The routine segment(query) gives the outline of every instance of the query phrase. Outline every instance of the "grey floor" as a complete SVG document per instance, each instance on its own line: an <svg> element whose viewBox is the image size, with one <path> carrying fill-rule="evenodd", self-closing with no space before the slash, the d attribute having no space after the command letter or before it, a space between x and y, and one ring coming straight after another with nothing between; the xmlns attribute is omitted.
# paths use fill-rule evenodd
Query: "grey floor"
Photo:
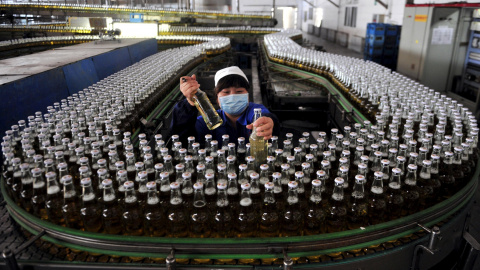
<svg viewBox="0 0 480 270"><path fill-rule="evenodd" d="M363 54L357 52L329 41L313 35L303 32L303 39L308 42L305 43L315 45L322 46L325 51L331 53L353 57L359 58L363 58ZM471 210L471 216L470 223L468 227L469 232L479 243L480 241L480 185L478 185L477 190L473 199L473 206ZM480 269L480 256L477 256L477 259L472 269Z"/></svg>

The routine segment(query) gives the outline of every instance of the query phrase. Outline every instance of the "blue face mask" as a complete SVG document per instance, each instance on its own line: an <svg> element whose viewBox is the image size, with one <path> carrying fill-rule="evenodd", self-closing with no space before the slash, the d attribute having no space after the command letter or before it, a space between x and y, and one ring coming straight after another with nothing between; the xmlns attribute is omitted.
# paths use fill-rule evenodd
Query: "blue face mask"
<svg viewBox="0 0 480 270"><path fill-rule="evenodd" d="M248 104L248 93L244 94L232 94L227 96L219 97L219 99L220 105L223 111L231 115L239 115L247 108Z"/></svg>

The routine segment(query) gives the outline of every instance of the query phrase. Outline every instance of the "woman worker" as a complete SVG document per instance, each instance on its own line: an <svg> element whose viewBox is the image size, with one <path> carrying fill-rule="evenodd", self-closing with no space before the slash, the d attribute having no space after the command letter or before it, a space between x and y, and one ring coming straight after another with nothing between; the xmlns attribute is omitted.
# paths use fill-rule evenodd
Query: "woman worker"
<svg viewBox="0 0 480 270"><path fill-rule="evenodd" d="M223 124L214 130L209 130L202 116L198 116L198 111L194 104L193 97L200 85L197 83L195 75L182 77L180 83L180 90L186 98L175 105L170 129L171 135L178 134L183 144L186 146L187 136L195 136L197 141L204 145L205 134L210 134L221 144L223 135L228 133L230 142L237 142L238 137L243 137L248 141L252 128L257 127L257 136L263 136L266 141L274 135L278 136L280 127L277 117L271 113L263 105L249 102L249 91L250 86L247 78L243 71L236 66L231 66L217 71L214 78L215 84L214 92L221 109L217 110L218 114L223 119ZM262 117L253 123L255 108L262 108Z"/></svg>

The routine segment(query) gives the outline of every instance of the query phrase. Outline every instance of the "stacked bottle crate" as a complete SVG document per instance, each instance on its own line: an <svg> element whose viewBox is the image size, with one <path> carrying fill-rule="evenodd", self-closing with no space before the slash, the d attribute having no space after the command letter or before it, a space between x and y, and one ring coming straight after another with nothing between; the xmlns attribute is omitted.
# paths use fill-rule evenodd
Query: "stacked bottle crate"
<svg viewBox="0 0 480 270"><path fill-rule="evenodd" d="M401 26L381 23L369 23L367 26L367 31L365 40L364 59L372 61L383 65L393 70L397 69L396 68L398 53Z"/></svg>

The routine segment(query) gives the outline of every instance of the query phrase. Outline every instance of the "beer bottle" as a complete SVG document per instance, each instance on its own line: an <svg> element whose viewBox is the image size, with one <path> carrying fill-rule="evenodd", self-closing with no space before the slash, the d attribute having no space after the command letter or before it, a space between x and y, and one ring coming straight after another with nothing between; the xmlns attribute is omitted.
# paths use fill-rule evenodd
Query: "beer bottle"
<svg viewBox="0 0 480 270"><path fill-rule="evenodd" d="M404 215L404 200L401 188L401 170L398 168L392 168L392 176L390 177L390 181L386 190L387 206L388 212L389 210L390 219L395 219L399 218Z"/></svg>
<svg viewBox="0 0 480 270"><path fill-rule="evenodd" d="M32 210L34 215L42 219L47 220L48 218L45 206L45 203L47 192L46 184L43 175L42 170L39 168L32 169L33 185L33 193L31 199ZM29 187L28 186L24 186L24 189Z"/></svg>
<svg viewBox="0 0 480 270"><path fill-rule="evenodd" d="M227 162L227 166L226 171L227 169L227 174L232 173L237 173L236 166L236 157L231 155L229 155L226 160Z"/></svg>
<svg viewBox="0 0 480 270"><path fill-rule="evenodd" d="M222 163L217 165L217 182L221 181L226 182L228 181L226 169L226 164Z"/></svg>
<svg viewBox="0 0 480 270"><path fill-rule="evenodd" d="M278 213L282 213L284 211L285 201L286 199L283 192L283 188L281 182L281 173L277 172L272 173L273 185L273 195L275 199L277 205Z"/></svg>
<svg viewBox="0 0 480 270"><path fill-rule="evenodd" d="M307 199L306 192L304 184L304 174L302 171L298 171L296 172L295 173L295 182L297 182L297 196L299 201L298 204L301 209L306 209L308 204Z"/></svg>
<svg viewBox="0 0 480 270"><path fill-rule="evenodd" d="M454 176L457 174L454 172L452 164L453 157L453 153L449 151L448 151L444 153L444 157L442 166L440 167L439 174L439 180L441 183L442 189L440 193L443 198L446 199L453 195L456 191L457 190L456 185L456 180Z"/></svg>
<svg viewBox="0 0 480 270"><path fill-rule="evenodd" d="M321 181L317 179L312 180L312 188L308 203L308 207L305 216L305 232L304 230L305 235L314 235L322 233L325 233L325 213L323 209L322 197L321 192Z"/></svg>
<svg viewBox="0 0 480 270"><path fill-rule="evenodd" d="M216 197L217 191L215 187L214 174L212 173L206 173L205 176L206 181L205 186L205 191L204 191L208 207L212 212L215 211Z"/></svg>
<svg viewBox="0 0 480 270"><path fill-rule="evenodd" d="M261 207L262 201L260 186L259 179L259 174L255 172L254 172L250 174L250 184L249 193L251 197L253 203L253 207L258 214L259 212Z"/></svg>
<svg viewBox="0 0 480 270"><path fill-rule="evenodd" d="M348 221L347 225L348 229L355 229L367 226L368 209L367 200L365 195L364 186L365 178L361 175L355 175L355 182L352 193L350 197L350 201L348 207L348 214L347 212Z"/></svg>
<svg viewBox="0 0 480 270"><path fill-rule="evenodd" d="M138 236L143 235L144 231L143 224L143 214L139 205L137 197L135 193L134 184L131 180L124 183L125 191L124 207L122 216L122 220L123 234L133 236Z"/></svg>
<svg viewBox="0 0 480 270"><path fill-rule="evenodd" d="M56 172L46 172L47 186L47 194L45 202L45 206L48 218L49 221L55 224L65 226L65 220L61 210L63 205L63 201L61 191L60 193L60 188L56 179Z"/></svg>
<svg viewBox="0 0 480 270"><path fill-rule="evenodd" d="M425 208L431 206L434 201L435 195L434 191L434 187L431 182L431 161L429 160L424 160L422 169L421 169L418 180L417 185L419 187L420 197L420 204Z"/></svg>
<svg viewBox="0 0 480 270"><path fill-rule="evenodd" d="M249 182L248 179L247 168L248 168L247 164L241 164L239 165L238 182L240 185L244 183L248 183Z"/></svg>
<svg viewBox="0 0 480 270"><path fill-rule="evenodd" d="M102 218L103 228L105 233L110 234L122 234L122 211L118 203L115 192L113 188L113 184L111 179L107 179L102 181L103 189L103 196L102 201L103 205Z"/></svg>
<svg viewBox="0 0 480 270"><path fill-rule="evenodd" d="M383 180L383 176L381 172L376 172L376 174L370 190L370 195L368 198L368 211L367 209L369 222L372 226L373 225L381 223L385 221L386 205L387 205L384 190Z"/></svg>
<svg viewBox="0 0 480 270"><path fill-rule="evenodd" d="M239 163L247 162L246 161L246 150L245 139L244 137L240 137L238 138L237 155L237 159Z"/></svg>
<svg viewBox="0 0 480 270"><path fill-rule="evenodd" d="M160 204L163 208L165 208L169 205L170 193L171 193L170 186L170 180L169 173L165 171L160 174L160 186L159 190Z"/></svg>
<svg viewBox="0 0 480 270"><path fill-rule="evenodd" d="M146 184L148 192L148 196L147 201L145 206L144 223L144 227L145 235L153 237L162 237L166 234L165 223L166 217L163 209L160 204L160 200L157 195L156 182L152 181Z"/></svg>
<svg viewBox="0 0 480 270"><path fill-rule="evenodd" d="M198 88L193 99L195 105L202 116L208 128L212 130L222 125L223 121L214 108L208 97L206 93ZM182 79L184 83L187 80L183 78Z"/></svg>
<svg viewBox="0 0 480 270"><path fill-rule="evenodd" d="M274 170L276 172L281 172L281 165L285 163L285 160L283 154L283 149L276 149L275 152Z"/></svg>
<svg viewBox="0 0 480 270"><path fill-rule="evenodd" d="M262 209L259 222L258 232L257 236L262 237L277 237L279 234L279 212L276 203L275 195L274 191L275 185L271 182L266 182L265 185L265 190ZM278 172L273 174L279 174Z"/></svg>
<svg viewBox="0 0 480 270"><path fill-rule="evenodd" d="M140 171L138 177L138 184L137 195L136 197L138 206L142 208L146 203L148 196L148 190L146 186L146 185L148 181L148 172L146 171ZM124 200L126 199L125 197Z"/></svg>
<svg viewBox="0 0 480 270"><path fill-rule="evenodd" d="M207 173L211 173L215 175L216 169L215 171L214 158L211 156L207 156L205 159L205 165L206 169L205 172Z"/></svg>
<svg viewBox="0 0 480 270"><path fill-rule="evenodd" d="M190 224L189 237L200 238L205 238L210 236L211 230L211 214L207 206L207 203L204 195L203 188L203 183L198 182L193 185L194 190L194 194L193 205L190 215Z"/></svg>
<svg viewBox="0 0 480 270"><path fill-rule="evenodd" d="M82 197L82 202L80 210L80 216L83 226L84 230L90 232L100 232L102 229L102 215L101 217L102 210L95 197L91 183L91 178L85 178L81 180L83 192Z"/></svg>
<svg viewBox="0 0 480 270"><path fill-rule="evenodd" d="M34 169L30 170L30 165L26 163L25 163L21 165L23 170L22 171L21 186L18 186L18 188L21 188L20 193L20 203L23 208L29 213L33 213L32 205L32 201L31 201L33 194L33 178L31 174L29 173L33 171L33 170ZM41 174L41 168L40 170L39 168L40 172ZM16 185L15 188L17 187Z"/></svg>
<svg viewBox="0 0 480 270"><path fill-rule="evenodd" d="M184 172L182 175L181 192L184 205L189 211L193 203L194 191L192 181L191 173L189 172Z"/></svg>
<svg viewBox="0 0 480 270"><path fill-rule="evenodd" d="M77 195L75 189L73 185L73 178L69 175L65 175L59 180L63 186L63 202L62 211L65 222L66 227L77 229L83 229L83 223L80 216L80 206Z"/></svg>
<svg viewBox="0 0 480 270"><path fill-rule="evenodd" d="M417 186L417 164L409 164L407 168L407 174L406 172L404 183L406 184L402 190L405 204L404 207L408 215L415 213L423 208L420 205L420 194L419 190Z"/></svg>
<svg viewBox="0 0 480 270"><path fill-rule="evenodd" d="M305 162L303 163L302 164L302 171L304 175L303 179L303 183L305 191L305 194L306 198L310 198L310 193L312 189L312 185L311 181L314 179L313 174L314 176L310 163L306 162ZM311 154L306 154L309 155Z"/></svg>
<svg viewBox="0 0 480 270"><path fill-rule="evenodd" d="M166 215L167 217L167 230L166 237L186 237L188 233L188 214L184 206L182 197L180 189L180 184L176 182L172 182L170 185L171 194L169 206L168 206Z"/></svg>
<svg viewBox="0 0 480 270"><path fill-rule="evenodd" d="M259 184L261 185L265 185L266 182L269 182L269 175L268 177L269 170L269 165L265 164L261 164L260 167L260 175Z"/></svg>
<svg viewBox="0 0 480 270"><path fill-rule="evenodd" d="M326 221L327 229L326 227L327 232L336 232L345 230L347 227L346 220L347 212L347 208L344 199L344 193L343 189L344 185L344 179L337 177L334 181L334 187L332 195L330 200L329 207L327 214Z"/></svg>
<svg viewBox="0 0 480 270"><path fill-rule="evenodd" d="M457 184L462 185L465 181L465 177L469 176L470 170L469 172L469 167L467 166L462 163L462 157L463 149L461 146L458 146L454 147L454 157L452 162L452 166L454 169L454 175Z"/></svg>
<svg viewBox="0 0 480 270"><path fill-rule="evenodd" d="M218 192L217 194L217 198L215 206L215 215L213 216L212 237L219 238L233 237L233 215L232 215L226 191L227 185L225 182L219 182L217 185Z"/></svg>
<svg viewBox="0 0 480 270"><path fill-rule="evenodd" d="M282 171L281 172L282 177L281 178L281 184L286 187L291 180L294 180L291 178L290 171L290 165L288 164L282 164L281 167Z"/></svg>
<svg viewBox="0 0 480 270"><path fill-rule="evenodd" d="M250 155L254 157L258 164L262 164L266 162L267 152L267 146L266 142L263 138L262 136L257 136L257 127L253 127L252 134L251 134L249 139L251 147L250 151ZM254 111L254 118L253 123L262 117L262 112L261 108L255 108Z"/></svg>
<svg viewBox="0 0 480 270"><path fill-rule="evenodd" d="M23 163L19 165L19 171L13 175L13 179L10 189L11 187L11 197L17 205L21 206L22 204L22 200L21 195L23 188L23 179L27 179L28 178L32 181L30 174L30 167L29 163Z"/></svg>
<svg viewBox="0 0 480 270"><path fill-rule="evenodd" d="M228 174L227 193L228 199L230 203L230 206L232 210L232 212L235 216L238 213L239 205L240 198L239 193L236 173L230 173Z"/></svg>
<svg viewBox="0 0 480 270"><path fill-rule="evenodd" d="M304 210L299 207L299 202L297 190L298 186L298 183L294 181L290 181L288 184L288 195L285 210L283 213L281 222L282 226L280 236L286 237L293 236L299 236L303 235L304 225L304 217L302 211Z"/></svg>
<svg viewBox="0 0 480 270"><path fill-rule="evenodd" d="M196 167L196 177L193 178L196 179L196 182L204 184L205 182L205 165L203 164L198 164Z"/></svg>
<svg viewBox="0 0 480 270"><path fill-rule="evenodd" d="M235 225L236 237L253 237L257 230L257 216L254 207L252 199L250 197L250 184L246 183L241 185L242 191L240 197L239 210L236 216L236 220L233 224Z"/></svg>

